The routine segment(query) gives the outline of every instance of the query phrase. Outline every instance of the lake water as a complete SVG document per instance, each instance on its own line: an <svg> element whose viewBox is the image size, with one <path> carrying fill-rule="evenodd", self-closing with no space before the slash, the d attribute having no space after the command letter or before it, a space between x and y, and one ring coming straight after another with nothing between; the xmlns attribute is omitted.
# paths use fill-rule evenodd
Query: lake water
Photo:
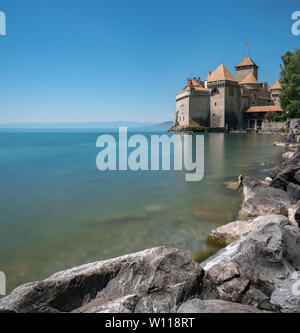
<svg viewBox="0 0 300 333"><path fill-rule="evenodd" d="M180 248L191 254L208 250L207 237L211 230L236 218L242 200L241 193L226 188L224 182L236 180L239 174L263 177L267 175L268 169L280 161L282 150L271 145L275 141L280 141L281 137L272 135L250 134L205 134L205 168L204 179L200 182L186 182L184 176L185 172L164 172L160 171L136 172L131 171L101 172L96 168L96 157L99 151L96 147L96 139L105 131L99 130L74 130L44 131L0 130L0 270L6 273L8 293L19 284L44 278L57 271L81 264L106 259L160 245ZM142 134L149 135L154 133L147 132Z"/></svg>

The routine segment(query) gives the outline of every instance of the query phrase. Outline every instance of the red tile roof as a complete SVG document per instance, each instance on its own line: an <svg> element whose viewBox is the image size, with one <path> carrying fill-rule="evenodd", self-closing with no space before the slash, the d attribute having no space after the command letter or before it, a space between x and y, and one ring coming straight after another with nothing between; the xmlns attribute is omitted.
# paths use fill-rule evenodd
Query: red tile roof
<svg viewBox="0 0 300 333"><path fill-rule="evenodd" d="M242 84L259 84L257 80L252 72L251 72L239 83Z"/></svg>
<svg viewBox="0 0 300 333"><path fill-rule="evenodd" d="M282 108L278 106L252 106L247 111L247 113L266 112L283 112Z"/></svg>
<svg viewBox="0 0 300 333"><path fill-rule="evenodd" d="M200 86L192 86L195 91L201 91L205 92L210 93L211 90ZM176 94L176 96L186 91L188 91L188 86L185 87L185 88Z"/></svg>
<svg viewBox="0 0 300 333"><path fill-rule="evenodd" d="M282 89L282 87L279 81L280 80L276 81L276 82L271 88L271 90L277 90Z"/></svg>
<svg viewBox="0 0 300 333"><path fill-rule="evenodd" d="M224 81L230 81L237 82L236 78L234 77L224 64L222 64L207 78L207 82Z"/></svg>
<svg viewBox="0 0 300 333"><path fill-rule="evenodd" d="M250 57L245 57L239 64L234 67L252 66L253 66L253 65L257 67L258 67L253 61Z"/></svg>

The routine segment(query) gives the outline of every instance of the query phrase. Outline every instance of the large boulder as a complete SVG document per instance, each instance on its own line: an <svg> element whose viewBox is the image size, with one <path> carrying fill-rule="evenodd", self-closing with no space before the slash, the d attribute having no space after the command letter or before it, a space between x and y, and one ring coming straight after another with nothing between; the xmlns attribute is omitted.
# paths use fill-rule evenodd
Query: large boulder
<svg viewBox="0 0 300 333"><path fill-rule="evenodd" d="M300 200L300 152L298 148L292 158L286 161L280 165L276 166L270 173L272 180L270 184L271 187L283 190L287 192L289 200L293 204Z"/></svg>
<svg viewBox="0 0 300 333"><path fill-rule="evenodd" d="M290 171L289 170L288 168L291 167L298 168L299 171L300 169L300 151L299 147L298 147L292 158L286 161L279 165L278 165L270 171L270 177L273 179L278 175L282 173L285 173L284 170Z"/></svg>
<svg viewBox="0 0 300 333"><path fill-rule="evenodd" d="M288 197L291 203L293 204L297 203L300 199L300 186L296 184L292 183L289 183L287 187L287 191Z"/></svg>
<svg viewBox="0 0 300 333"><path fill-rule="evenodd" d="M278 165L270 171L270 177L274 179L277 175L283 172L283 170L290 166L298 167L298 171L300 168L300 148L298 147L294 154L292 158L288 160L283 162L283 163Z"/></svg>
<svg viewBox="0 0 300 333"><path fill-rule="evenodd" d="M286 162L279 166L277 172L273 171L273 175L272 173L273 178L269 186L286 191L289 199L292 204L296 203L300 198L300 164L290 164ZM297 160L293 163L298 163L299 161Z"/></svg>
<svg viewBox="0 0 300 333"><path fill-rule="evenodd" d="M281 312L286 313L300 313L300 274L295 273L289 280L283 281L280 287L275 289L271 296L270 302Z"/></svg>
<svg viewBox="0 0 300 333"><path fill-rule="evenodd" d="M282 311L281 305L275 302L277 298L270 299L274 291L278 291L282 285L291 282L295 273L300 270L300 229L289 225L283 226L277 223L268 223L260 226L247 236L223 249L218 253L201 264L204 269L211 277L216 284L221 299L228 301L251 305L263 309L275 311ZM299 312L300 310L297 301L295 306L289 308L289 312ZM279 302L283 303L284 294Z"/></svg>
<svg viewBox="0 0 300 333"><path fill-rule="evenodd" d="M294 152L289 152L291 151L287 152L286 152L282 154L282 158L285 160L288 160L292 158L294 154Z"/></svg>
<svg viewBox="0 0 300 333"><path fill-rule="evenodd" d="M0 309L18 312L144 312L176 312L178 307L188 299L196 297L205 299L218 298L218 294L210 278L201 267L201 266L180 250L163 247L159 247L141 252L124 256L117 258L84 265L57 273L42 281L25 284L17 288L8 296L0 300Z"/></svg>
<svg viewBox="0 0 300 333"><path fill-rule="evenodd" d="M265 313L268 311L263 311L251 306L222 300L208 300L192 299L182 304L178 310L178 313Z"/></svg>
<svg viewBox="0 0 300 333"><path fill-rule="evenodd" d="M296 118L298 119L292 119L290 123L290 132L285 142L287 143L285 144L295 144L300 143L300 119Z"/></svg>
<svg viewBox="0 0 300 333"><path fill-rule="evenodd" d="M247 235L254 230L260 225L272 222L277 223L281 225L287 225L289 222L286 216L280 215L270 214L272 215L265 215L250 219L246 220L242 220L232 222L222 226L211 232L209 238L212 242L216 242L225 244L229 244L234 242Z"/></svg>
<svg viewBox="0 0 300 333"><path fill-rule="evenodd" d="M244 180L243 190L243 194L244 198L242 206L238 216L239 220L244 220L250 218L256 217L262 215L274 214L278 214L288 216L288 207L290 206L290 202L288 196L286 192L280 189L274 188L259 180L253 177L246 177Z"/></svg>
<svg viewBox="0 0 300 333"><path fill-rule="evenodd" d="M288 165L281 169L279 173L275 176L269 186L287 191L287 188L290 183L296 183L295 176L299 169L299 166L295 165Z"/></svg>

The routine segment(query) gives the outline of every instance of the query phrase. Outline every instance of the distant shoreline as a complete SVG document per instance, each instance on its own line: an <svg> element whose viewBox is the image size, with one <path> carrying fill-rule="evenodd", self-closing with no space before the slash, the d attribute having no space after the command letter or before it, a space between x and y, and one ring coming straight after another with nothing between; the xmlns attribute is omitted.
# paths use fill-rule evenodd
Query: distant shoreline
<svg viewBox="0 0 300 333"><path fill-rule="evenodd" d="M153 126L159 124L152 122L142 122L120 121L110 121L112 122L106 121L108 122L28 122L4 123L0 123L0 129L70 129L68 128L75 129L88 129L93 128L91 129L104 128L117 128L123 126L131 128L148 127Z"/></svg>

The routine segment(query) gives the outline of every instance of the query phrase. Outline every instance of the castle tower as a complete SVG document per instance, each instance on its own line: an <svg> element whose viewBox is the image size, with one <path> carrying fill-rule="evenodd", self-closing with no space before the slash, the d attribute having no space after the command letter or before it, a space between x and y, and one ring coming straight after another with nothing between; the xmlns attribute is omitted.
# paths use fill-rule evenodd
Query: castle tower
<svg viewBox="0 0 300 333"><path fill-rule="evenodd" d="M273 101L275 106L280 106L280 95L282 91L282 87L279 81L279 80L270 88L271 90L271 97Z"/></svg>
<svg viewBox="0 0 300 333"><path fill-rule="evenodd" d="M259 83L254 75L252 71L247 74L247 75L240 83L241 86L246 88L249 91L250 95L250 101L251 105L255 105L256 103L257 98L259 94L259 91L260 87Z"/></svg>
<svg viewBox="0 0 300 333"><path fill-rule="evenodd" d="M241 98L240 93L241 95L239 84L237 80L231 73L223 63L207 78L207 87L211 89L210 106L210 124L211 128L215 128L230 129L239 128L241 124L240 104Z"/></svg>
<svg viewBox="0 0 300 333"><path fill-rule="evenodd" d="M259 67L255 64L251 58L247 56L237 65L235 66L236 70L236 79L240 82L244 80L249 73L252 73L256 80L258 80L258 69Z"/></svg>
<svg viewBox="0 0 300 333"><path fill-rule="evenodd" d="M201 83L200 78L196 79L195 77L192 81L189 77L187 86L176 95L176 114L175 125L181 127L198 127L200 126L209 127L210 123L209 104L210 90L203 87L204 84Z"/></svg>

